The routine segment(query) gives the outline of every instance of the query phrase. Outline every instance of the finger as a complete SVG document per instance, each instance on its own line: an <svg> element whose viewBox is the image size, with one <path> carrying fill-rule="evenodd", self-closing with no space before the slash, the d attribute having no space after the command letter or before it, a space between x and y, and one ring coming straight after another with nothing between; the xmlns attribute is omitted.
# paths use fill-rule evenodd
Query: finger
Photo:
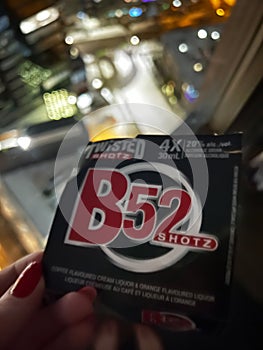
<svg viewBox="0 0 263 350"><path fill-rule="evenodd" d="M155 332L148 327L147 326L139 325L135 325L135 332L139 349L142 350L163 350L163 347L159 338Z"/></svg>
<svg viewBox="0 0 263 350"><path fill-rule="evenodd" d="M116 321L112 320L108 320L102 324L98 330L94 343L93 348L95 350L106 350L104 349L111 350L117 350L119 345L119 331L118 326Z"/></svg>
<svg viewBox="0 0 263 350"><path fill-rule="evenodd" d="M93 306L92 304L96 296L96 290L90 287L86 287L77 292L72 292L67 294L63 297L53 304L39 311L37 315L31 323L30 329L25 333L23 339L20 340L20 344L21 348L28 348L29 344L34 344L35 348L39 348L56 336L65 329L70 327L80 322L93 314Z"/></svg>
<svg viewBox="0 0 263 350"><path fill-rule="evenodd" d="M4 294L7 290L16 280L20 274L26 267L28 265L32 262L35 261L40 262L42 259L43 252L39 251L26 256L17 261L11 265L7 267L0 272L0 296Z"/></svg>
<svg viewBox="0 0 263 350"><path fill-rule="evenodd" d="M94 324L91 319L87 319L82 321L79 323L69 327L63 330L58 336L45 346L41 349L43 350L86 350L90 344L93 337L94 331ZM107 347L103 349L108 349Z"/></svg>
<svg viewBox="0 0 263 350"><path fill-rule="evenodd" d="M0 348L4 348L23 328L25 324L29 322L29 321L40 307L41 305L44 292L44 281L42 277L41 263L33 262L25 268L11 289L6 292L0 299L0 318L1 322L0 343Z"/></svg>

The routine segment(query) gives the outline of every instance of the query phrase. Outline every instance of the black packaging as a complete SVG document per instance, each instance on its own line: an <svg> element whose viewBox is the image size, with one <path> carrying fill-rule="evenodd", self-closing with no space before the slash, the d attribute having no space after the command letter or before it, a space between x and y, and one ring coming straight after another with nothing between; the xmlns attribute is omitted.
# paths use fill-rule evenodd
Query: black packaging
<svg viewBox="0 0 263 350"><path fill-rule="evenodd" d="M141 135L133 139L116 139L87 144L77 174L70 179L60 200L44 255L44 274L49 298L61 296L66 293L90 285L98 290L98 306L101 312L109 313L136 322L141 322L174 331L180 331L207 328L213 324L227 319L229 305L235 243L238 191L241 156L241 134L228 135L177 136Z"/></svg>

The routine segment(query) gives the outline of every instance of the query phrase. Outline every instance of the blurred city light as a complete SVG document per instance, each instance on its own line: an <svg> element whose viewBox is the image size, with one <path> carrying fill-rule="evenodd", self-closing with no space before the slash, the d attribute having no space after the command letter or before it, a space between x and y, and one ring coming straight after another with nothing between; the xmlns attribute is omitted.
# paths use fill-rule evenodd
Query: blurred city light
<svg viewBox="0 0 263 350"><path fill-rule="evenodd" d="M174 105L177 104L177 100L176 96L173 96L169 97L169 100L170 104Z"/></svg>
<svg viewBox="0 0 263 350"><path fill-rule="evenodd" d="M93 100L90 94L88 93L84 93L80 95L79 95L77 99L77 106L80 110L84 110L90 107L92 103Z"/></svg>
<svg viewBox="0 0 263 350"><path fill-rule="evenodd" d="M210 0L210 2L214 9L215 9L219 8L221 4L221 0Z"/></svg>
<svg viewBox="0 0 263 350"><path fill-rule="evenodd" d="M55 7L51 7L41 11L34 15L20 22L20 28L23 34L28 34L55 21L59 18L59 11Z"/></svg>
<svg viewBox="0 0 263 350"><path fill-rule="evenodd" d="M23 150L27 150L29 147L31 143L31 138L27 136L22 136L17 139L17 143Z"/></svg>
<svg viewBox="0 0 263 350"><path fill-rule="evenodd" d="M83 60L86 65L88 65L94 62L95 60L95 56L92 54L84 54L82 57Z"/></svg>
<svg viewBox="0 0 263 350"><path fill-rule="evenodd" d="M133 66L132 61L130 57L125 51L119 50L115 53L114 62L116 68L118 72L122 77L126 77L128 75L132 72Z"/></svg>
<svg viewBox="0 0 263 350"><path fill-rule="evenodd" d="M188 45L186 43L182 43L178 46L178 50L182 53L186 53L188 50Z"/></svg>
<svg viewBox="0 0 263 350"><path fill-rule="evenodd" d="M203 69L203 65L199 62L195 63L193 66L193 70L196 72L201 72Z"/></svg>
<svg viewBox="0 0 263 350"><path fill-rule="evenodd" d="M121 9L117 9L115 12L115 16L118 18L121 18L123 15L124 14L122 10Z"/></svg>
<svg viewBox="0 0 263 350"><path fill-rule="evenodd" d="M26 60L19 66L18 73L21 77L24 82L30 86L34 88L38 87L51 76L52 72L48 69L45 69L39 66L28 60Z"/></svg>
<svg viewBox="0 0 263 350"><path fill-rule="evenodd" d="M225 3L230 6L234 6L236 4L236 0L224 0Z"/></svg>
<svg viewBox="0 0 263 350"><path fill-rule="evenodd" d="M50 16L51 15L49 10L44 10L36 14L36 20L42 22L40 21L44 21L47 20Z"/></svg>
<svg viewBox="0 0 263 350"><path fill-rule="evenodd" d="M143 11L140 7L132 7L129 11L130 18L131 17L135 17L133 18L140 17L142 15Z"/></svg>
<svg viewBox="0 0 263 350"><path fill-rule="evenodd" d="M130 43L135 46L139 44L140 42L140 40L138 36L135 35L130 38Z"/></svg>
<svg viewBox="0 0 263 350"><path fill-rule="evenodd" d="M213 31L211 34L211 38L214 40L216 40L220 39L220 33L217 31Z"/></svg>
<svg viewBox="0 0 263 350"><path fill-rule="evenodd" d="M33 21L27 20L28 21L24 21L20 23L20 28L22 32L22 33L27 34L34 31L35 30L37 26L36 25Z"/></svg>
<svg viewBox="0 0 263 350"><path fill-rule="evenodd" d="M1 141L0 144L0 150L3 150L17 147L18 143L17 142L17 138L15 137L10 137L6 139Z"/></svg>
<svg viewBox="0 0 263 350"><path fill-rule="evenodd" d="M102 74L105 79L110 79L114 76L115 72L112 63L107 59L103 59L103 58L99 61L99 65Z"/></svg>
<svg viewBox="0 0 263 350"><path fill-rule="evenodd" d="M216 14L221 17L223 17L225 15L225 11L221 8L219 8L216 10Z"/></svg>
<svg viewBox="0 0 263 350"><path fill-rule="evenodd" d="M168 10L170 6L169 5L168 3L164 3L163 5L162 3L162 9L164 10Z"/></svg>
<svg viewBox="0 0 263 350"><path fill-rule="evenodd" d="M114 103L114 97L111 91L107 88L102 88L100 92L102 97L109 103L112 103L110 104Z"/></svg>
<svg viewBox="0 0 263 350"><path fill-rule="evenodd" d="M68 103L72 105L75 105L77 101L77 99L75 95L69 95L68 98Z"/></svg>
<svg viewBox="0 0 263 350"><path fill-rule="evenodd" d="M87 18L87 14L85 12L81 11L79 11L76 16L78 16L76 17L82 20L86 18Z"/></svg>
<svg viewBox="0 0 263 350"><path fill-rule="evenodd" d="M174 94L174 84L170 82L166 85L165 92L167 96L170 96Z"/></svg>
<svg viewBox="0 0 263 350"><path fill-rule="evenodd" d="M182 6L182 2L179 0L174 0L172 3L172 4L174 7L178 7Z"/></svg>
<svg viewBox="0 0 263 350"><path fill-rule="evenodd" d="M74 47L73 46L70 50L70 55L74 58L78 57L79 56L79 52L78 48Z"/></svg>
<svg viewBox="0 0 263 350"><path fill-rule="evenodd" d="M93 88L96 89L100 89L103 85L103 81L101 79L97 78L96 78L92 80L92 84L91 82Z"/></svg>
<svg viewBox="0 0 263 350"><path fill-rule="evenodd" d="M207 32L205 29L199 29L197 34L200 39L204 39L207 38L208 33Z"/></svg>
<svg viewBox="0 0 263 350"><path fill-rule="evenodd" d="M69 45L72 45L74 42L74 40L72 36L67 36L65 39L65 43Z"/></svg>
<svg viewBox="0 0 263 350"><path fill-rule="evenodd" d="M195 88L193 85L185 83L186 85L183 84L184 94L184 95L189 102L193 102L199 97L199 93Z"/></svg>
<svg viewBox="0 0 263 350"><path fill-rule="evenodd" d="M43 97L46 108L47 114L50 119L58 120L62 118L66 118L71 117L77 112L76 104L72 104L73 101L68 92L66 89L59 89L61 90L56 90L49 93L48 92L44 93ZM69 103L69 98L71 101L71 103Z"/></svg>

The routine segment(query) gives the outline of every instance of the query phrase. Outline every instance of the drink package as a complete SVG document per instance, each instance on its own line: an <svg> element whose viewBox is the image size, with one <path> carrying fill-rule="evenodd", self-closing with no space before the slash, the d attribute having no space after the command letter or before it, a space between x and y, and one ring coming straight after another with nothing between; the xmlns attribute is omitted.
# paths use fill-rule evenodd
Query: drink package
<svg viewBox="0 0 263 350"><path fill-rule="evenodd" d="M121 318L154 326L173 331L182 331L206 328L215 322L225 321L228 316L235 244L239 178L241 158L241 134L228 135L188 135L182 136L140 135L132 139L115 139L88 144L79 163L79 167L70 178L60 199L45 251L43 260L48 299L55 298L88 285L96 288L98 292L98 307L101 313L109 313Z"/></svg>

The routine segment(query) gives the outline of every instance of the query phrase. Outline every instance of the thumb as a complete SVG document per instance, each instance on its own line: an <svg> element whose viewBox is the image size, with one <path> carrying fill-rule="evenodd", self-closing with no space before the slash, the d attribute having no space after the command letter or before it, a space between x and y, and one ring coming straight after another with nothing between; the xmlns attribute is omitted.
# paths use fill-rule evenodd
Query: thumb
<svg viewBox="0 0 263 350"><path fill-rule="evenodd" d="M40 262L33 262L27 266L20 275L13 286L0 298L0 349L9 345L19 331L21 331L34 314L40 307L42 302L44 291L44 281L42 277L42 270Z"/></svg>

